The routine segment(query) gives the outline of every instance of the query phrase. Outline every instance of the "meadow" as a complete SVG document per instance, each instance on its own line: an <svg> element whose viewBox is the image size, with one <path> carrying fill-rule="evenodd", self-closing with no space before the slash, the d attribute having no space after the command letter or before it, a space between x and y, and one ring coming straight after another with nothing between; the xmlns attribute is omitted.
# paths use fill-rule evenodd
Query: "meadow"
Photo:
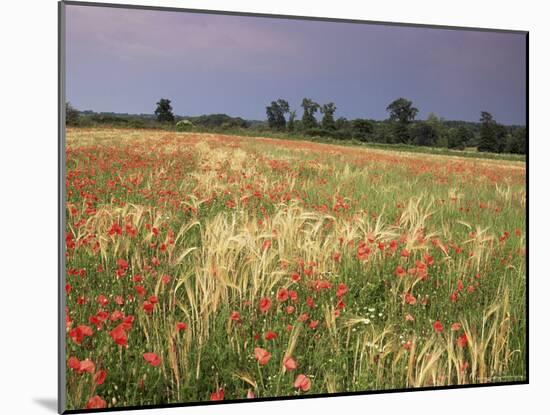
<svg viewBox="0 0 550 415"><path fill-rule="evenodd" d="M68 128L66 140L66 397L68 409L98 408L303 395L517 381L526 380L526 173L525 162L411 153L283 139L145 130L97 128Z"/></svg>

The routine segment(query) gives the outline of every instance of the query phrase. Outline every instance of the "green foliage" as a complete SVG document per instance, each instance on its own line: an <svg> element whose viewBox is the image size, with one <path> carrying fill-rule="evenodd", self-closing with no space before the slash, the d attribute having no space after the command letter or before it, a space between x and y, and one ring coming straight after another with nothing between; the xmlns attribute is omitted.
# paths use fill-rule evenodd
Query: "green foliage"
<svg viewBox="0 0 550 415"><path fill-rule="evenodd" d="M321 122L322 128L326 130L334 130L336 127L334 118L334 114L337 108L334 103L331 102L323 105L324 106L320 107L320 111L323 115Z"/></svg>
<svg viewBox="0 0 550 415"><path fill-rule="evenodd" d="M488 112L482 110L480 120L481 124L480 137L478 145L478 151L485 152L498 152L497 129L497 124L492 115Z"/></svg>
<svg viewBox="0 0 550 415"><path fill-rule="evenodd" d="M428 122L420 121L414 125L412 132L413 144L424 146L432 146L436 145L438 138L438 134L435 126Z"/></svg>
<svg viewBox="0 0 550 415"><path fill-rule="evenodd" d="M511 134L508 137L505 149L506 153L519 154L526 154L527 146L527 141L526 128L522 127L517 129Z"/></svg>
<svg viewBox="0 0 550 415"><path fill-rule="evenodd" d="M282 99L278 99L277 101L272 101L270 106L266 107L266 113L269 127L273 129L280 130L284 130L286 126L285 114L289 112L289 105L287 101Z"/></svg>
<svg viewBox="0 0 550 415"><path fill-rule="evenodd" d="M65 119L66 125L72 126L76 126L79 124L79 120L80 116L79 111L73 107L70 103L71 102L66 102L65 109Z"/></svg>
<svg viewBox="0 0 550 415"><path fill-rule="evenodd" d="M302 124L302 128L307 130L313 128L317 127L317 121L315 117L315 113L319 110L320 106L315 102L308 98L304 98L301 105L303 109Z"/></svg>
<svg viewBox="0 0 550 415"><path fill-rule="evenodd" d="M448 135L448 148L453 149L464 150L467 143L471 141L474 137L473 131L464 126L460 126L462 127L454 128L450 129Z"/></svg>
<svg viewBox="0 0 550 415"><path fill-rule="evenodd" d="M289 114L289 118L287 126L288 131L294 131L294 130L296 126L295 117L296 119L296 111L290 111Z"/></svg>
<svg viewBox="0 0 550 415"><path fill-rule="evenodd" d="M194 126L192 122L191 121L187 119L185 119L178 121L176 124L176 130L182 132L186 131L190 131L193 127Z"/></svg>
<svg viewBox="0 0 550 415"><path fill-rule="evenodd" d="M373 133L373 124L370 120L364 119L354 119L352 122L353 139L354 138L364 142L368 141L368 137Z"/></svg>
<svg viewBox="0 0 550 415"><path fill-rule="evenodd" d="M409 124L414 120L419 110L413 106L411 101L404 98L398 98L388 105L385 111L389 112L389 120L394 123L394 137L397 143L410 143L411 139L409 129Z"/></svg>
<svg viewBox="0 0 550 415"><path fill-rule="evenodd" d="M171 102L169 99L161 98L159 102L157 102L157 106L154 112L159 122L174 122L174 115L172 111Z"/></svg>

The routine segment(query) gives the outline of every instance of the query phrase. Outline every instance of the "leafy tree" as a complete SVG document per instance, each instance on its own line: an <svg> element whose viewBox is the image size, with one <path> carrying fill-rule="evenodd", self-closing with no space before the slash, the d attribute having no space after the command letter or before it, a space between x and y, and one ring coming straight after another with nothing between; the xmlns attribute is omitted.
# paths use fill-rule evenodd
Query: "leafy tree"
<svg viewBox="0 0 550 415"><path fill-rule="evenodd" d="M438 138L438 134L436 129L432 123L421 121L414 126L413 137L413 143L417 145L424 146L434 146L436 143Z"/></svg>
<svg viewBox="0 0 550 415"><path fill-rule="evenodd" d="M302 123L302 127L305 129L315 128L317 125L317 121L315 117L315 113L319 110L320 106L309 98L303 98L301 106L303 108Z"/></svg>
<svg viewBox="0 0 550 415"><path fill-rule="evenodd" d="M505 151L509 153L522 154L526 154L527 146L527 142L526 129L524 126L513 131L513 133L509 135L506 145Z"/></svg>
<svg viewBox="0 0 550 415"><path fill-rule="evenodd" d="M326 130L335 130L336 128L334 117L334 114L337 108L334 103L331 102L323 105L324 106L320 107L320 111L323 115L321 122L322 128Z"/></svg>
<svg viewBox="0 0 550 415"><path fill-rule="evenodd" d="M295 110L289 112L289 118L287 126L288 131L294 131L296 126L295 124L296 112Z"/></svg>
<svg viewBox="0 0 550 415"><path fill-rule="evenodd" d="M411 101L404 98L398 98L387 106L386 111L389 112L389 118L394 124L394 130L397 140L402 143L406 143L410 142L409 125L414 119L418 113L418 109L413 106Z"/></svg>
<svg viewBox="0 0 550 415"><path fill-rule="evenodd" d="M288 102L282 99L278 99L277 101L272 101L270 106L266 107L266 113L269 127L273 129L282 130L286 128L286 123L285 114L289 112L289 106Z"/></svg>
<svg viewBox="0 0 550 415"><path fill-rule="evenodd" d="M478 146L478 151L483 152L497 152L499 148L497 134L497 124L492 115L488 112L482 110L480 119L481 125L480 132L480 136Z"/></svg>
<svg viewBox="0 0 550 415"><path fill-rule="evenodd" d="M66 102L65 111L65 121L67 125L77 125L80 117L80 114L78 110L73 107L70 103L71 102Z"/></svg>
<svg viewBox="0 0 550 415"><path fill-rule="evenodd" d="M161 98L159 102L156 103L157 107L154 112L159 122L174 122L174 115L172 111L171 101L169 99Z"/></svg>
<svg viewBox="0 0 550 415"><path fill-rule="evenodd" d="M367 141L368 136L373 133L373 123L366 119L354 119L352 122L353 137L358 139L361 141Z"/></svg>
<svg viewBox="0 0 550 415"><path fill-rule="evenodd" d="M474 137L473 132L468 128L464 126L459 127L450 129L448 135L448 148L452 149L456 149L463 150L465 149L467 143L471 141Z"/></svg>

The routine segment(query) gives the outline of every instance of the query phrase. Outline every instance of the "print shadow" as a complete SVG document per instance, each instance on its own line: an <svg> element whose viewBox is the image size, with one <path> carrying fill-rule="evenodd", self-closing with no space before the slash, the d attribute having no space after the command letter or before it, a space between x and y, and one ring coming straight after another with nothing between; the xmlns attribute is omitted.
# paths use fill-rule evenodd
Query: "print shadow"
<svg viewBox="0 0 550 415"><path fill-rule="evenodd" d="M53 398L35 398L34 401L37 404L51 411L52 412L57 413L57 399Z"/></svg>

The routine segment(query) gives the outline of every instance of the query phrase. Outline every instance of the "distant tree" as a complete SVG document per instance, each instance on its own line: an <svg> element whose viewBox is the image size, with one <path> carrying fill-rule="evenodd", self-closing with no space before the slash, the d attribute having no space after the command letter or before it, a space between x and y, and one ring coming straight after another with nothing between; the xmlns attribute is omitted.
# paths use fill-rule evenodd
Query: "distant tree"
<svg viewBox="0 0 550 415"><path fill-rule="evenodd" d="M159 122L174 122L174 115L172 111L171 101L169 99L161 98L159 102L156 103L157 106L154 112Z"/></svg>
<svg viewBox="0 0 550 415"><path fill-rule="evenodd" d="M269 127L272 129L281 130L285 129L286 123L285 114L289 112L289 106L288 102L282 99L278 99L277 101L272 101L270 106L266 107L266 113Z"/></svg>
<svg viewBox="0 0 550 415"><path fill-rule="evenodd" d="M505 151L509 153L520 154L526 154L527 144L526 127L517 128L513 133L509 135L506 145Z"/></svg>
<svg viewBox="0 0 550 415"><path fill-rule="evenodd" d="M65 111L65 121L67 125L77 125L79 120L80 115L78 110L73 107L70 103L71 102L66 102Z"/></svg>
<svg viewBox="0 0 550 415"><path fill-rule="evenodd" d="M398 98L387 106L386 111L389 112L389 118L393 123L395 136L398 141L402 143L406 143L410 142L409 125L414 119L418 113L418 109L413 106L411 101L404 98Z"/></svg>
<svg viewBox="0 0 550 415"><path fill-rule="evenodd" d="M335 130L336 128L334 117L334 114L337 108L334 103L331 102L323 105L324 106L320 107L320 111L323 115L321 122L322 128L326 130Z"/></svg>
<svg viewBox="0 0 550 415"><path fill-rule="evenodd" d="M488 112L482 110L480 120L481 125L480 132L480 136L478 144L478 151L483 152L498 152L499 147L497 133L497 124L492 115Z"/></svg>
<svg viewBox="0 0 550 415"><path fill-rule="evenodd" d="M428 122L420 121L414 125L413 134L413 144L421 146L434 146L436 143L438 138L438 134L436 129L433 124Z"/></svg>
<svg viewBox="0 0 550 415"><path fill-rule="evenodd" d="M352 122L353 137L358 139L361 141L368 141L368 136L372 134L373 130L373 123L366 119L354 119Z"/></svg>
<svg viewBox="0 0 550 415"><path fill-rule="evenodd" d="M349 128L349 121L344 117L339 117L335 122L335 127L337 130L341 130Z"/></svg>
<svg viewBox="0 0 550 415"><path fill-rule="evenodd" d="M461 126L459 127L450 129L448 133L448 148L453 149L464 150L467 143L471 141L474 137L473 133L470 129L465 126Z"/></svg>
<svg viewBox="0 0 550 415"><path fill-rule="evenodd" d="M317 121L315 117L315 113L319 110L320 106L315 102L308 98L304 98L301 105L303 109L302 122L302 127L305 129L315 128L317 125Z"/></svg>
<svg viewBox="0 0 550 415"><path fill-rule="evenodd" d="M296 111L294 110L289 112L289 119L287 125L288 132L289 131L294 131L295 129L295 125Z"/></svg>

